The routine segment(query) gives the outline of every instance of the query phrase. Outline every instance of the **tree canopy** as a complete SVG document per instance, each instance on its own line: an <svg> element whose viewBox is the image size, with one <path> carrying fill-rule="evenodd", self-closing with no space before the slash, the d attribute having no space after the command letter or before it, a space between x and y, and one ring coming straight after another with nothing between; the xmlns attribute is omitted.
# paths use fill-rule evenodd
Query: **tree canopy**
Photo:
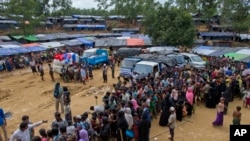
<svg viewBox="0 0 250 141"><path fill-rule="evenodd" d="M151 36L156 44L160 44L177 46L181 45L182 46L186 46L190 47L192 46L194 42L194 38L196 34L195 28L193 22L191 15L182 10L175 7L170 6L170 5L171 4L167 3L163 6L158 4L146 17L144 24L145 28L145 32Z"/></svg>

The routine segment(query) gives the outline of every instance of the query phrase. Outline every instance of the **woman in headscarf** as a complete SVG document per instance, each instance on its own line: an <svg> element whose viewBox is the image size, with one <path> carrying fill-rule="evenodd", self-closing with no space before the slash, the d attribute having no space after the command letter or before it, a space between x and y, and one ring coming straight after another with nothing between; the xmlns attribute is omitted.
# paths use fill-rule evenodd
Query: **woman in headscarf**
<svg viewBox="0 0 250 141"><path fill-rule="evenodd" d="M193 107L194 98L193 89L192 87L188 87L186 94L187 106L187 113L188 111L187 115L190 116L192 115Z"/></svg>
<svg viewBox="0 0 250 141"><path fill-rule="evenodd" d="M87 130L83 129L82 129L79 131L80 139L79 141L89 141L88 133Z"/></svg>
<svg viewBox="0 0 250 141"><path fill-rule="evenodd" d="M206 107L209 108L216 108L215 98L217 93L217 90L215 84L216 86L215 82L211 82L210 85L210 89L209 87L208 93L206 97Z"/></svg>
<svg viewBox="0 0 250 141"><path fill-rule="evenodd" d="M138 141L149 141L149 137L151 125L151 122L147 119L147 115L145 112L142 116L142 119L140 123L139 124L139 130L138 130L139 132Z"/></svg>
<svg viewBox="0 0 250 141"><path fill-rule="evenodd" d="M171 106L171 104L169 100L170 96L171 95L168 95L164 94L164 96L163 100L161 104L161 113L159 123L160 126L167 126L168 122L168 120L167 120L169 117L170 116L169 109Z"/></svg>
<svg viewBox="0 0 250 141"><path fill-rule="evenodd" d="M110 140L111 130L108 119L107 117L103 117L102 120L102 122L103 126L101 127L100 136L101 140L104 141L109 141Z"/></svg>
<svg viewBox="0 0 250 141"><path fill-rule="evenodd" d="M134 99L131 100L133 107L133 108L136 112L138 110L139 106L136 100Z"/></svg>
<svg viewBox="0 0 250 141"><path fill-rule="evenodd" d="M125 118L128 124L128 129L131 130L134 123L133 122L133 117L131 113L131 109L130 108L126 108L125 111Z"/></svg>
<svg viewBox="0 0 250 141"><path fill-rule="evenodd" d="M123 111L119 111L118 113L117 128L118 131L117 132L118 134L117 141L126 141L126 130L127 130L129 125L128 124L126 120L125 115Z"/></svg>

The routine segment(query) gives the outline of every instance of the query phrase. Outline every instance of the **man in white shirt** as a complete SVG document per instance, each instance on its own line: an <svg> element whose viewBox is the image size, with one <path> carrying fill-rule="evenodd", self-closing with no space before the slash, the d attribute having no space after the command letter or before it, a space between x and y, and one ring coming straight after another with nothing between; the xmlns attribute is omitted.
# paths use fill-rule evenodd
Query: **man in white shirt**
<svg viewBox="0 0 250 141"><path fill-rule="evenodd" d="M42 124L43 123L47 123L47 121L43 120L44 121L40 121L33 124L28 124L28 122L22 122L19 127L20 128L16 130L12 135L10 139L10 141L17 141L15 140L24 141L31 141L30 131L31 131L30 129L38 126Z"/></svg>

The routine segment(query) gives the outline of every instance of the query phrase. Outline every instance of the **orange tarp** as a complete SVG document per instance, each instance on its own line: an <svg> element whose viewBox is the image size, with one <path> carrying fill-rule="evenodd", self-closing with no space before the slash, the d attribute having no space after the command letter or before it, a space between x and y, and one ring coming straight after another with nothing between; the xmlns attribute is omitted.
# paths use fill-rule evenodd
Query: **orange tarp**
<svg viewBox="0 0 250 141"><path fill-rule="evenodd" d="M28 47L41 46L37 43L32 43L28 44L22 44L22 47Z"/></svg>
<svg viewBox="0 0 250 141"><path fill-rule="evenodd" d="M135 38L130 38L132 39L127 39L127 46L144 46L144 40L143 39Z"/></svg>

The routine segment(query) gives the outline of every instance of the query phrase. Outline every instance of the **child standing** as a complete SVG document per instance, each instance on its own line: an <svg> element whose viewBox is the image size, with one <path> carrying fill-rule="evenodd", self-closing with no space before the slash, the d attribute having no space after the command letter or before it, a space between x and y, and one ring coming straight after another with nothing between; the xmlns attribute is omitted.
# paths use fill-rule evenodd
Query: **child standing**
<svg viewBox="0 0 250 141"><path fill-rule="evenodd" d="M241 106L237 106L236 109L237 110L233 112L233 122L232 120L233 124L234 125L240 125L241 117L241 111L240 113L241 109Z"/></svg>
<svg viewBox="0 0 250 141"><path fill-rule="evenodd" d="M171 114L168 120L168 124L170 135L169 139L172 141L174 140L174 130L176 126L176 117L175 108L174 107L170 107L169 111L170 111Z"/></svg>

